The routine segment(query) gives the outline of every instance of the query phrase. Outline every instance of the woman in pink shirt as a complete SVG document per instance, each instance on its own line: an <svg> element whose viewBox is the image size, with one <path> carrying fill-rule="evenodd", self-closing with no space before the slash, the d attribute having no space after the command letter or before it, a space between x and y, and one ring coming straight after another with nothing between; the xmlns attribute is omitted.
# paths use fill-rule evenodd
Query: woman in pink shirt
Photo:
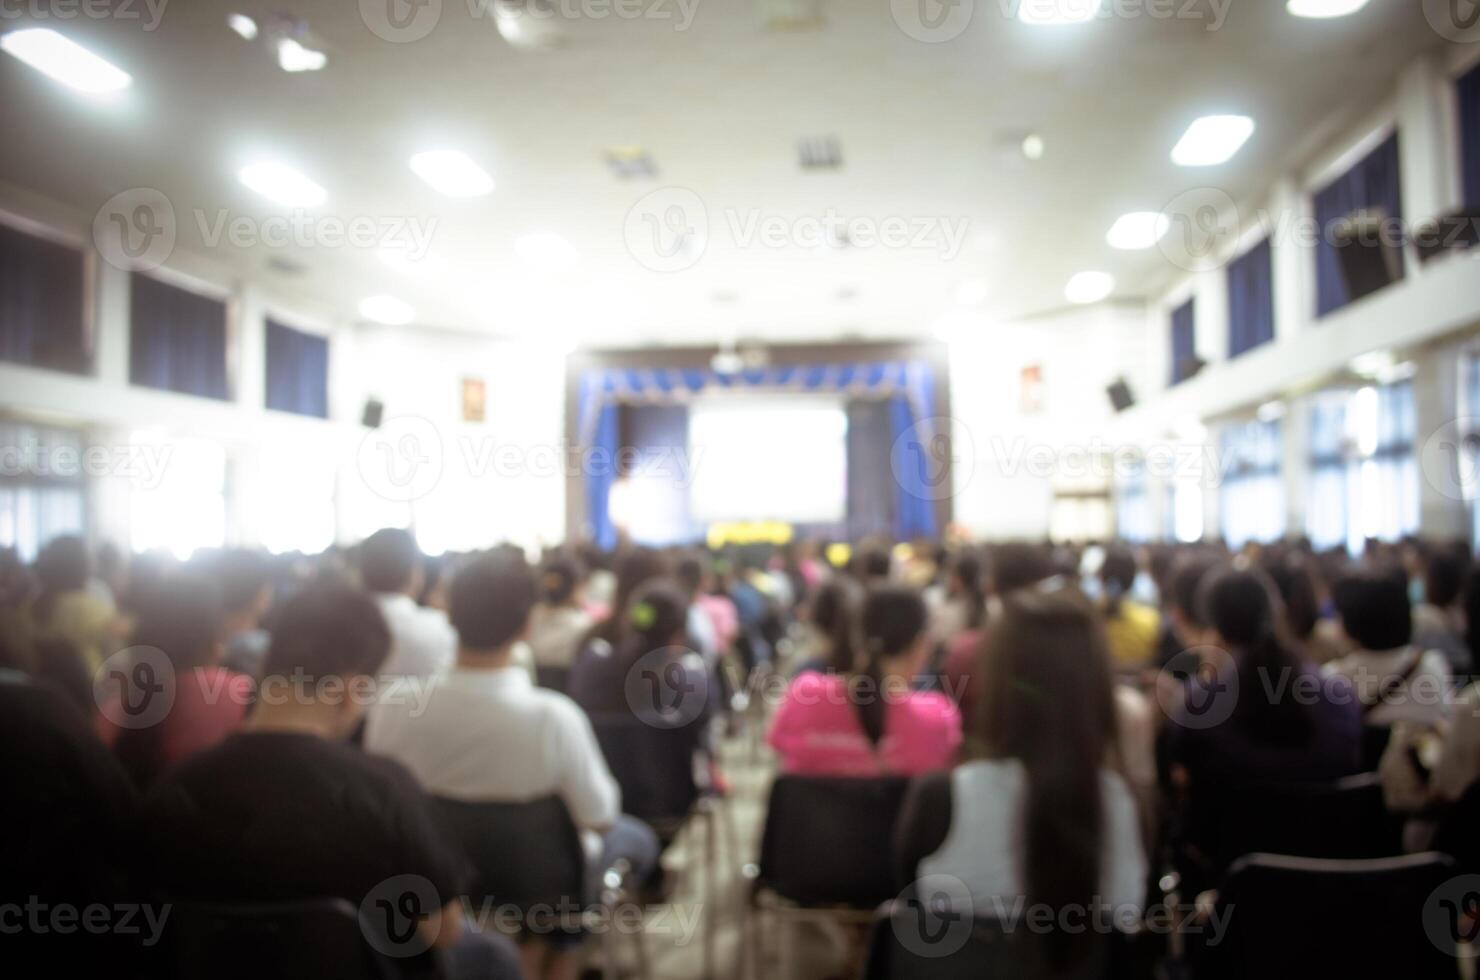
<svg viewBox="0 0 1480 980"><path fill-rule="evenodd" d="M870 592L859 615L858 634L861 662L855 672L844 674L803 673L790 683L773 721L767 742L779 753L783 772L800 775L868 777L890 775L911 775L951 765L961 740L961 719L955 704L943 693L912 690L910 685L927 660L926 608L917 591L888 585Z"/></svg>

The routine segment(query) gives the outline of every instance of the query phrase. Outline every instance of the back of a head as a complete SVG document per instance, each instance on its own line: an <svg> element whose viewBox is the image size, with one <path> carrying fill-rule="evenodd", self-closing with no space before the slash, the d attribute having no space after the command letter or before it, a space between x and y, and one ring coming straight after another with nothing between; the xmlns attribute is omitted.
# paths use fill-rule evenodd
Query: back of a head
<svg viewBox="0 0 1480 980"><path fill-rule="evenodd" d="M1138 573L1138 568L1135 554L1130 548L1123 545L1112 545L1106 550L1099 572L1099 578L1104 587L1106 596L1109 601L1109 612L1112 616L1116 613L1123 598L1132 592Z"/></svg>
<svg viewBox="0 0 1480 980"><path fill-rule="evenodd" d="M415 538L409 531L397 528L384 528L372 534L361 543L359 553L359 565L362 583L367 590L376 593L395 593L407 589L413 582L421 557Z"/></svg>
<svg viewBox="0 0 1480 980"><path fill-rule="evenodd" d="M836 574L820 585L808 599L808 610L813 626L828 639L828 665L834 672L843 673L853 670L854 660L852 636L861 602L861 588L851 578Z"/></svg>
<svg viewBox="0 0 1480 980"><path fill-rule="evenodd" d="M657 550L644 547L635 547L619 555L615 568L617 582L616 600L619 608L627 602L645 582L665 576L669 570L667 559Z"/></svg>
<svg viewBox="0 0 1480 980"><path fill-rule="evenodd" d="M164 653L177 672L214 663L223 639L224 611L221 589L209 578L180 575L152 587L140 601L137 621L130 638L132 645L157 649Z"/></svg>
<svg viewBox="0 0 1480 980"><path fill-rule="evenodd" d="M690 599L677 585L666 579L655 579L648 581L636 590L624 612L627 645L626 654L634 658L653 650L684 643Z"/></svg>
<svg viewBox="0 0 1480 980"><path fill-rule="evenodd" d="M449 617L458 634L461 645L469 650L490 651L503 648L517 638L524 629L536 600L535 579L522 554L502 550L488 553L461 568L453 579L449 594Z"/></svg>
<svg viewBox="0 0 1480 980"><path fill-rule="evenodd" d="M859 577L866 583L872 583L886 580L890 577L892 569L892 555L888 549L877 546L867 547L860 555L857 564Z"/></svg>
<svg viewBox="0 0 1480 980"><path fill-rule="evenodd" d="M1017 591L1037 584L1054 576L1055 568L1052 552L1043 546L1024 542L1007 542L993 546L990 557L993 587L996 595L1005 596Z"/></svg>
<svg viewBox="0 0 1480 980"><path fill-rule="evenodd" d="M248 612L256 605L271 582L271 564L269 559L261 553L244 549L234 549L223 552L208 563L209 572L220 585L222 607L228 615Z"/></svg>
<svg viewBox="0 0 1480 980"><path fill-rule="evenodd" d="M1333 598L1346 634L1363 649L1371 651L1386 651L1406 646L1412 639L1412 612L1405 582L1401 572L1364 570L1349 574L1338 581L1333 589Z"/></svg>
<svg viewBox="0 0 1480 980"><path fill-rule="evenodd" d="M55 538L42 548L36 559L34 571L44 594L53 595L85 588L90 571L90 562L86 546L82 537L67 535Z"/></svg>
<svg viewBox="0 0 1480 980"><path fill-rule="evenodd" d="M859 632L865 655L872 659L879 657L892 657L907 653L925 632L927 620L927 608L918 590L905 586L879 586L870 590L864 600L859 615Z"/></svg>
<svg viewBox="0 0 1480 980"><path fill-rule="evenodd" d="M1467 551L1451 547L1436 548L1429 557L1425 568L1424 583L1425 599L1429 604L1441 608L1448 608L1459 600L1470 565Z"/></svg>
<svg viewBox="0 0 1480 980"><path fill-rule="evenodd" d="M575 560L569 557L557 554L546 559L541 567L539 584L540 600L548 605L561 605L571 601L581 580L581 569Z"/></svg>
<svg viewBox="0 0 1480 980"><path fill-rule="evenodd" d="M1293 551L1282 556L1274 556L1265 561L1262 567L1273 583L1284 606L1286 623L1293 637L1302 641L1309 639L1319 621L1320 611L1315 579L1310 569L1310 561L1302 554Z"/></svg>
<svg viewBox="0 0 1480 980"><path fill-rule="evenodd" d="M310 684L329 677L347 678L376 675L382 667L390 649L390 634L379 607L368 593L345 585L328 584L310 587L287 601L276 617L264 670L265 676L302 677Z"/></svg>
<svg viewBox="0 0 1480 980"><path fill-rule="evenodd" d="M1174 611L1190 624L1199 627L1205 627L1209 624L1203 619L1197 598L1203 579L1221 563L1219 559L1203 550L1182 555L1174 561L1170 572L1169 589L1164 601L1169 610Z"/></svg>
<svg viewBox="0 0 1480 980"><path fill-rule="evenodd" d="M1250 570L1240 570L1225 566L1204 577L1199 589L1197 602L1201 619L1218 632L1220 636L1233 646L1242 648L1251 646L1277 632L1277 608L1273 585L1263 573Z"/></svg>
<svg viewBox="0 0 1480 980"><path fill-rule="evenodd" d="M674 575L675 580L680 587L691 596L697 595L700 591L707 572L707 563L706 559L695 553L690 552L683 555L675 564Z"/></svg>

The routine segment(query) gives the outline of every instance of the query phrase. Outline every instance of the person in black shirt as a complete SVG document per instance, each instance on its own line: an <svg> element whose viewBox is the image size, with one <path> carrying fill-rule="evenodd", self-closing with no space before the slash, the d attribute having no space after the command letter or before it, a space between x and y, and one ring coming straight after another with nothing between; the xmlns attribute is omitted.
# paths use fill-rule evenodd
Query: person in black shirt
<svg viewBox="0 0 1480 980"><path fill-rule="evenodd" d="M242 730L170 773L146 799L141 823L159 892L178 901L242 903L337 897L371 911L379 898L398 904L413 892L419 921L414 934L398 936L388 922L386 935L365 934L372 946L386 953L386 939L407 944L390 955L443 950L444 972L452 976L518 977L517 954L503 937L463 931L462 894L466 864L437 823L428 799L412 776L393 760L367 755L343 742L358 724L390 645L389 629L369 595L338 585L308 590L287 603L273 633L255 713ZM430 958L414 954L398 961L413 971L430 966Z"/></svg>

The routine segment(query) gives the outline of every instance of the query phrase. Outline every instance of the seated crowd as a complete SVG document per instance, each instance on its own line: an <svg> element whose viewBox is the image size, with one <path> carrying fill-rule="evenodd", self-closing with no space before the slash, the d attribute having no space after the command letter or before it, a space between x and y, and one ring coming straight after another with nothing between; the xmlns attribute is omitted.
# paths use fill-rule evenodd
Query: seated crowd
<svg viewBox="0 0 1480 980"><path fill-rule="evenodd" d="M1228 815L1284 805L1290 794L1371 772L1403 850L1448 852L1460 873L1480 873L1473 822L1480 767L1480 578L1463 544L1374 541L1358 560L1292 543L1261 547L1002 544L860 542L823 553L811 543L708 550L560 547L532 560L514 546L426 560L409 532L388 528L351 548L309 558L223 550L180 563L158 556L91 555L79 538L53 540L31 566L0 558L0 740L11 786L0 906L171 910L334 898L363 913L385 906L410 924L365 938L406 976L563 978L579 976L591 938L579 914L552 928L495 928L473 915L481 871L448 814L461 804L526 805L555 800L568 817L583 874L577 904L596 903L614 868L637 901L660 900L672 890L661 860L675 833L613 752L612 734L631 721L685 740L658 776L718 799L730 791L721 741L748 723L774 752L779 775L817 779L908 779L889 854L857 857L888 862L901 895L923 880L951 878L979 914L1024 899L1056 910L1109 908L1120 931L1134 934L1168 880L1177 882L1193 920L1208 913L1246 841ZM165 910L138 931L46 929L45 912L11 944L124 975L165 975L179 945ZM1092 940L1066 928L1045 946L1057 968L1091 956ZM515 845L537 855L564 847L560 826Z"/></svg>

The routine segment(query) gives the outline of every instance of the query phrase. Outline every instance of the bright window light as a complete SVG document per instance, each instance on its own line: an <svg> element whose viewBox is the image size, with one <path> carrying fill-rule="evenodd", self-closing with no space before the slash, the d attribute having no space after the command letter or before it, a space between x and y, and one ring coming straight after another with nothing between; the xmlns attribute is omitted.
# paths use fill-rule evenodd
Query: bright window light
<svg viewBox="0 0 1480 980"><path fill-rule="evenodd" d="M531 233L520 237L515 243L515 251L520 257L533 264L552 267L570 264L577 258L577 252L567 240L555 233Z"/></svg>
<svg viewBox="0 0 1480 980"><path fill-rule="evenodd" d="M238 13L228 15L227 23L231 30L247 41L254 40L258 34L258 25L251 17Z"/></svg>
<svg viewBox="0 0 1480 980"><path fill-rule="evenodd" d="M358 305L359 314L366 319L386 325L399 326L411 323L415 317L414 308L404 301L388 295L376 295L364 298Z"/></svg>
<svg viewBox="0 0 1480 980"><path fill-rule="evenodd" d="M76 90L89 94L106 94L123 90L133 83L130 75L60 34L50 29L35 28L12 31L0 37L0 47L20 60L56 80Z"/></svg>
<svg viewBox="0 0 1480 980"><path fill-rule="evenodd" d="M1106 240L1110 247L1121 250L1139 250L1153 247L1167 232L1171 222L1166 215L1158 212L1131 212L1118 218L1107 233Z"/></svg>
<svg viewBox="0 0 1480 980"><path fill-rule="evenodd" d="M137 453L149 452L164 464L157 480L135 480L130 487L130 545L136 552L167 550L183 562L199 548L220 548L225 542L225 491L227 460L224 448L214 441L137 431L129 438Z"/></svg>
<svg viewBox="0 0 1480 980"><path fill-rule="evenodd" d="M1314 19L1325 19L1343 17L1354 13L1366 6L1368 0L1288 0L1287 10L1292 16Z"/></svg>
<svg viewBox="0 0 1480 980"><path fill-rule="evenodd" d="M968 306L979 305L985 301L989 294L989 288L987 282L982 279L971 279L958 284L955 295L957 303Z"/></svg>
<svg viewBox="0 0 1480 980"><path fill-rule="evenodd" d="M1064 297L1071 303L1084 304L1097 302L1107 297L1114 288L1114 278L1108 274L1098 271L1084 271L1073 276L1065 287Z"/></svg>
<svg viewBox="0 0 1480 980"><path fill-rule="evenodd" d="M286 72L293 73L319 71L325 66L328 59L325 53L304 46L294 39L284 38L278 42L278 56L279 66Z"/></svg>
<svg viewBox="0 0 1480 980"><path fill-rule="evenodd" d="M1102 0L1020 0L1017 17L1020 21L1027 24L1046 26L1077 24L1091 20L1098 14Z"/></svg>
<svg viewBox="0 0 1480 980"><path fill-rule="evenodd" d="M325 189L301 173L281 163L266 161L250 164L239 171L238 178L244 185L275 202L287 206L310 207L322 204L328 198Z"/></svg>
<svg viewBox="0 0 1480 980"><path fill-rule="evenodd" d="M1173 149L1171 159L1176 165L1189 167L1219 165L1232 158L1253 133L1256 124L1250 117L1238 115L1215 115L1198 118L1192 123Z"/></svg>
<svg viewBox="0 0 1480 980"><path fill-rule="evenodd" d="M410 168L420 177L440 193L452 197L471 197L489 194L495 187L493 178L464 153L454 150L420 152L410 159Z"/></svg>

